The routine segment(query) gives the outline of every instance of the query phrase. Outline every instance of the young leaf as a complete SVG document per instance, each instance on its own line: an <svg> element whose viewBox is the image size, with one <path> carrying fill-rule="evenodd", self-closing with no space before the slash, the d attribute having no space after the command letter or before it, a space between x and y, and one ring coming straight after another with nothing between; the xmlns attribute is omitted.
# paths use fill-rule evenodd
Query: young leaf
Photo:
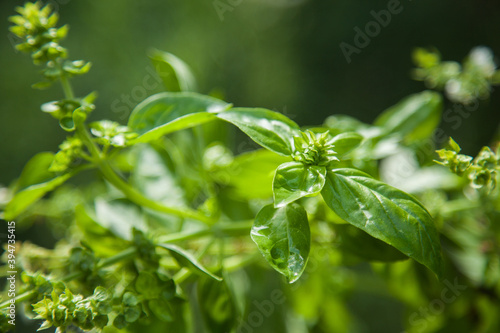
<svg viewBox="0 0 500 333"><path fill-rule="evenodd" d="M345 168L328 171L325 185L322 192L322 196L329 207L338 215L346 221L375 237L391 245L403 253L431 269L439 278L442 274L442 256L439 236L434 224L432 218L425 208L414 198L408 194L372 178L368 175L358 170Z"/></svg>
<svg viewBox="0 0 500 333"><path fill-rule="evenodd" d="M170 322L174 321L174 318L172 306L165 300L163 299L153 299L148 302L149 309L161 320L165 322Z"/></svg>
<svg viewBox="0 0 500 333"><path fill-rule="evenodd" d="M149 57L156 71L162 80L167 91L175 92L186 91L196 91L196 82L191 70L187 64L179 58L170 53L154 49L149 52Z"/></svg>
<svg viewBox="0 0 500 333"><path fill-rule="evenodd" d="M292 152L292 147L293 137L300 134L299 126L287 117L279 113L261 108L233 108L231 110L217 114L217 117L229 122L236 126L246 134L253 140L260 145L279 154L289 156Z"/></svg>
<svg viewBox="0 0 500 333"><path fill-rule="evenodd" d="M428 138L433 132L439 123L441 118L442 108L443 104L441 94L429 91L425 91L420 93L412 95L404 99L397 104L386 110L375 120L374 124L384 129L386 134L399 134L404 137L407 142L419 140Z"/></svg>
<svg viewBox="0 0 500 333"><path fill-rule="evenodd" d="M174 170L167 165L158 151L148 145L141 145L136 148L137 157L132 174L130 178L134 187L149 198L172 206L183 207L187 207L184 190L180 185L180 181L175 176Z"/></svg>
<svg viewBox="0 0 500 333"><path fill-rule="evenodd" d="M368 261L391 262L408 259L408 257L390 245L380 240L369 235L360 229L350 224L335 224L334 226L335 234L339 237L340 241L338 248L342 251L344 263L355 263L361 260Z"/></svg>
<svg viewBox="0 0 500 333"><path fill-rule="evenodd" d="M156 275L148 271L141 271L138 276L135 282L135 287L138 293L139 293L146 299L153 299L158 298L162 291L162 287L160 281Z"/></svg>
<svg viewBox="0 0 500 333"><path fill-rule="evenodd" d="M47 193L53 190L64 183L67 180L72 177L75 173L68 173L61 176L52 179L43 183L32 185L15 194L13 198L9 202L6 207L4 213L4 218L7 220L12 220L15 218L31 205L43 197Z"/></svg>
<svg viewBox="0 0 500 333"><path fill-rule="evenodd" d="M193 127L207 122L216 119L214 113L220 112L228 109L231 105L215 98L191 92L184 92L180 93L160 93L152 96L146 99L135 107L130 116L127 126L140 135L139 137L130 141L130 144L155 140L162 136L179 130Z"/></svg>
<svg viewBox="0 0 500 333"><path fill-rule="evenodd" d="M120 251L124 250L129 246L128 242L116 236L111 231L94 221L85 210L82 204L75 208L75 221L76 225L85 238L85 243L96 255L101 256L109 257L116 254Z"/></svg>
<svg viewBox="0 0 500 333"><path fill-rule="evenodd" d="M145 231L147 227L144 216L138 206L126 199L119 199L109 200L102 197L95 198L95 204L96 222L100 224L103 227L109 230L118 237L125 240L132 240L132 228L134 227L140 230Z"/></svg>
<svg viewBox="0 0 500 333"><path fill-rule="evenodd" d="M274 205L275 208L282 207L304 196L318 194L322 189L325 183L326 169L324 166L307 165L307 166L300 162L289 162L280 165L276 171L273 183Z"/></svg>
<svg viewBox="0 0 500 333"><path fill-rule="evenodd" d="M169 251L172 256L181 266L188 267L199 274L207 276L217 281L222 281L222 278L215 275L209 271L191 254L187 252L183 249L177 246L170 244L160 244L156 245Z"/></svg>
<svg viewBox="0 0 500 333"><path fill-rule="evenodd" d="M206 331L212 333L227 332L231 332L237 321L238 311L231 291L225 281L218 282L211 279L202 279L198 283L197 294L198 292L198 302L201 310L201 314L205 325Z"/></svg>
<svg viewBox="0 0 500 333"><path fill-rule="evenodd" d="M41 152L32 157L26 164L23 169L16 184L16 189L21 190L31 185L42 183L54 178L54 173L48 171L50 166L54 159L54 154L51 152Z"/></svg>
<svg viewBox="0 0 500 333"><path fill-rule="evenodd" d="M235 157L232 163L228 166L214 171L212 175L219 182L229 186L229 190L231 195L239 199L266 199L272 197L272 187L273 179L277 166L290 160L290 158L279 155L265 149L259 149L254 151L244 153Z"/></svg>
<svg viewBox="0 0 500 333"><path fill-rule="evenodd" d="M264 257L272 267L287 278L290 283L292 283L299 279L305 268L308 259L310 248L310 230L306 212L303 207L294 202L288 205L277 209L270 205L263 207L256 217L251 232L251 238L257 245Z"/></svg>
<svg viewBox="0 0 500 333"><path fill-rule="evenodd" d="M334 151L339 155L344 155L348 153L357 147L363 141L363 136L355 132L345 132L335 136L330 142L334 147Z"/></svg>

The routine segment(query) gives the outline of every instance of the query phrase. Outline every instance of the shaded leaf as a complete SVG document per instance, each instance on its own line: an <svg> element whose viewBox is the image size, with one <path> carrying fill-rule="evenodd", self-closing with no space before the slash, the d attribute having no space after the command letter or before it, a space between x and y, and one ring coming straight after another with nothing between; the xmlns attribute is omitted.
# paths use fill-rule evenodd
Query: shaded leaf
<svg viewBox="0 0 500 333"><path fill-rule="evenodd" d="M149 309L161 320L165 322L172 322L174 319L173 310L171 306L168 302L163 299L153 299L148 302Z"/></svg>
<svg viewBox="0 0 500 333"><path fill-rule="evenodd" d="M212 173L213 177L219 182L229 186L231 194L238 198L243 199L268 198L272 196L272 188L273 178L277 167L281 164L291 160L290 158L281 156L265 149L261 149L236 156L231 164L227 167L218 169Z"/></svg>
<svg viewBox="0 0 500 333"><path fill-rule="evenodd" d="M13 198L9 202L6 207L4 213L4 218L7 220L12 220L20 214L27 208L34 203L40 199L47 193L53 190L64 183L67 180L72 177L75 173L68 173L61 176L52 179L43 183L32 185L26 188L15 194Z"/></svg>
<svg viewBox="0 0 500 333"><path fill-rule="evenodd" d="M299 279L305 268L309 255L311 239L309 225L306 212L303 207L295 203L279 208L275 208L271 205L264 206L256 217L251 232L251 238L257 245L260 251L271 266L286 277L291 284Z"/></svg>
<svg viewBox="0 0 500 333"><path fill-rule="evenodd" d="M232 328L235 326L238 313L233 296L227 284L223 281L219 282L212 279L202 279L198 284L197 292L198 294L198 300L201 311L201 313L207 332L217 333L222 332L231 332Z"/></svg>
<svg viewBox="0 0 500 333"><path fill-rule="evenodd" d="M32 157L26 164L23 169L16 184L16 189L21 190L31 185L42 183L48 181L54 177L54 173L50 172L49 168L52 163L54 159L54 154L51 152L41 152Z"/></svg>
<svg viewBox="0 0 500 333"><path fill-rule="evenodd" d="M348 224L335 224L334 228L336 234L340 239L338 248L343 251L344 257L348 259L353 256L363 260L369 261L390 262L408 259L408 257L390 245L378 239L371 236L360 229Z"/></svg>
<svg viewBox="0 0 500 333"><path fill-rule="evenodd" d="M196 91L196 82L191 70L187 64L179 58L170 53L155 49L151 49L148 55L156 71L162 80L167 91L175 92L186 91Z"/></svg>
<svg viewBox="0 0 500 333"><path fill-rule="evenodd" d="M181 266L190 268L195 272L199 274L207 276L217 281L222 281L222 278L217 276L206 269L194 256L183 249L177 246L170 244L160 244L156 245L169 251L172 256Z"/></svg>
<svg viewBox="0 0 500 333"><path fill-rule="evenodd" d="M138 293L142 294L145 299L154 299L159 297L162 291L162 287L160 281L156 275L149 271L141 271L138 276L135 282L135 287Z"/></svg>
<svg viewBox="0 0 500 333"><path fill-rule="evenodd" d="M96 222L88 215L83 206L80 205L75 208L75 221L78 228L83 234L85 238L85 244L92 249L93 252L97 255L107 257L114 255L121 251L126 249L129 245L129 243L122 239L117 237L109 230Z"/></svg>

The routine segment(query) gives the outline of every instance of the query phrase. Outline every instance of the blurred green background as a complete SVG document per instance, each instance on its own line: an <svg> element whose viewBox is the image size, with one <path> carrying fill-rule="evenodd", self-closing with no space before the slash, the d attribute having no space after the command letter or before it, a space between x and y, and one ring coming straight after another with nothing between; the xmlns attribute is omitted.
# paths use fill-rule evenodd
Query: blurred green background
<svg viewBox="0 0 500 333"><path fill-rule="evenodd" d="M370 12L386 9L389 1L251 0L232 1L231 9L219 14L213 1L189 0L153 1L109 0L105 1L51 0L61 16L61 23L70 23L69 39L62 43L69 49L71 60L84 59L94 63L90 73L73 81L76 95L83 96L94 90L98 91L97 111L92 114L93 119L111 119L124 123L133 107L148 95L161 91L161 86L151 77L152 67L146 55L148 48L154 47L177 55L191 66L199 82L199 91L203 93L217 92L237 106L259 106L283 112L301 125L319 124L330 114L347 114L369 123L381 112L407 95L425 89L423 83L410 80L411 52L414 47L436 46L441 52L444 59L461 61L475 45L489 46L496 55L500 55L500 2L492 0L401 0L402 13L392 16L391 21L359 54L353 54L351 63L347 62L339 46L342 41L353 45L356 27L363 29L373 18ZM62 98L60 87L56 85L47 91L32 90L30 86L41 79L28 56L15 51L12 44L16 40L8 31L7 19L23 1L0 1L0 28L3 33L0 44L0 184L7 185L18 176L24 164L39 151L57 151L66 134L53 118L39 111L41 103ZM456 122L443 122L441 126L446 134L455 138L467 154L475 155L481 146L488 144L497 131L500 118L500 91L494 91L489 101L482 104L457 126ZM370 297L359 290L351 298L350 307L355 308L358 317L364 317L374 332L395 332L400 329L401 307L391 299ZM264 299L275 281L269 284L269 271L260 271L258 276L252 276L252 282L268 289L254 292L257 300ZM380 280L368 275L366 281L381 289ZM452 104L448 101L444 109L452 109ZM229 0L222 0L218 3L229 4ZM360 266L361 274L366 267Z"/></svg>
<svg viewBox="0 0 500 333"><path fill-rule="evenodd" d="M70 23L70 37L62 44L68 47L71 59L85 59L94 63L90 73L74 81L75 90L80 97L95 89L99 92L97 111L92 116L97 119L108 118L125 123L128 112L144 97L160 90L153 80L145 81L152 69L146 55L148 48L153 47L174 53L191 65L199 82L199 92L208 93L215 89L223 93L226 100L240 106L260 106L283 112L302 125L321 123L326 116L333 114L349 114L369 123L383 110L407 95L424 89L423 83L410 80L411 52L415 46L435 46L442 52L443 59L461 61L474 45L490 46L496 55L500 55L500 2L492 0L401 1L402 12L392 16L391 21L359 54L352 54L352 62L348 64L339 46L342 41L353 45L356 27L363 29L373 18L369 12L386 9L389 1L250 0L232 1L222 0L218 2L230 6L218 11L213 1L189 0L154 1L109 0L103 1L49 0L61 14L61 23ZM56 151L65 134L51 117L39 111L39 104L62 97L60 87L55 86L47 91L35 91L29 86L41 79L28 56L15 51L12 46L13 36L7 32L7 18L22 1L0 1L0 27L4 37L0 39L0 93L0 154L0 183L7 185L18 175L25 162L38 151ZM499 118L500 93L494 92L488 104L473 112L460 126L444 123L441 127L462 145L466 153L474 154L482 145L487 144L496 131Z"/></svg>
<svg viewBox="0 0 500 333"><path fill-rule="evenodd" d="M411 52L415 46L436 46L446 60L462 60L474 45L490 46L496 55L500 54L500 2L492 0L401 1L402 12L392 16L391 21L359 54L352 54L352 62L348 64L339 46L342 41L353 45L356 27L363 29L373 18L369 12L386 9L389 1L250 0L232 1L222 0L218 2L230 6L218 11L213 1L189 0L155 1L110 0L104 1L49 0L61 14L61 23L69 23L71 27L69 37L63 44L70 49L70 59L84 59L93 62L91 73L74 81L75 91L82 96L93 90L99 91L98 108L93 117L98 119L107 118L125 123L129 111L144 97L160 90L153 80L145 81L152 69L146 56L147 48L154 47L176 54L190 65L199 81L199 92L208 93L216 89L223 93L226 100L240 106L260 106L283 112L302 125L321 123L326 116L333 114L348 114L370 123L380 112L408 94L424 90L424 84L410 80ZM0 1L0 26L4 37L0 39L0 93L0 183L7 185L17 176L25 162L38 151L56 151L65 134L51 117L39 111L39 104L62 97L60 87L56 86L46 91L33 90L29 86L41 79L28 56L15 51L12 46L13 36L7 32L7 18L22 1ZM444 123L442 127L448 135L455 137L467 153L475 154L481 145L487 144L496 131L499 118L500 93L494 92L488 105L483 105L459 126Z"/></svg>

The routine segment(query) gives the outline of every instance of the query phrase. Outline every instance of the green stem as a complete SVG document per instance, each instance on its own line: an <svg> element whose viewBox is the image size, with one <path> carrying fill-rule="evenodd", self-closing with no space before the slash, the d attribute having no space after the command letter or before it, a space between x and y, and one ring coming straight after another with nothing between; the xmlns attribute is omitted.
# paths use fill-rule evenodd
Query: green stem
<svg viewBox="0 0 500 333"><path fill-rule="evenodd" d="M61 72L60 80L64 94L66 99L71 100L75 99L72 87L69 81L67 76L64 73L63 67L61 63L64 59L60 59L57 63Z"/></svg>
<svg viewBox="0 0 500 333"><path fill-rule="evenodd" d="M178 216L184 218L189 218L201 221L208 224L212 224L214 223L213 219L188 208L175 208L166 206L148 198L132 187L116 174L107 161L102 158L101 153L98 148L92 140L89 133L84 124L77 126L77 131L81 138L88 148L98 167L104 177L114 186L118 189L129 199L139 205L164 213Z"/></svg>
<svg viewBox="0 0 500 333"><path fill-rule="evenodd" d="M458 199L460 200L455 200L447 202L441 209L440 213L443 215L447 215L464 211L472 209L476 209L481 207L481 203L477 201L473 201L466 199Z"/></svg>
<svg viewBox="0 0 500 333"><path fill-rule="evenodd" d="M198 220L208 224L213 224L215 221L211 218L190 209L180 209L166 206L155 201L147 198L120 178L103 157L101 152L92 139L85 125L86 124L77 124L76 131L89 150L91 157L100 170L104 177L113 185L127 196L127 198L139 205L161 212L178 216L184 218L190 218ZM66 99L74 99L74 94L70 83L67 76L63 74L60 79L65 96ZM58 64L62 72L62 66L60 62Z"/></svg>
<svg viewBox="0 0 500 333"><path fill-rule="evenodd" d="M250 220L249 221L231 222L227 222L216 224L209 228L188 232L184 231L184 232L175 233L159 237L157 241L159 243L168 243L177 242L194 239L206 236L211 236L216 235L219 237L227 237L247 235L251 228L254 221Z"/></svg>

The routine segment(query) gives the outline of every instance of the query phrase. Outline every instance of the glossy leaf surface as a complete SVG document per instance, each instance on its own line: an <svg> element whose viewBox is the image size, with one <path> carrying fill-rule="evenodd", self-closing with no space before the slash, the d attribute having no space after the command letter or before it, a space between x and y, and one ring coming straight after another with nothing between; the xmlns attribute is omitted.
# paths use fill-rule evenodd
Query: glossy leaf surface
<svg viewBox="0 0 500 333"><path fill-rule="evenodd" d="M360 171L352 169L335 169L327 172L326 183L322 193L326 203L341 218L371 235L391 245L403 253L426 266L440 277L442 272L442 256L439 236L431 216L423 206L414 198L406 193L374 179Z"/></svg>
<svg viewBox="0 0 500 333"><path fill-rule="evenodd" d="M231 123L236 126L246 134L253 140L260 145L270 150L282 155L290 155L292 151L293 136L299 135L299 126L287 117L279 113L269 110L261 108L234 108L230 110L219 114L218 117Z"/></svg>
<svg viewBox="0 0 500 333"><path fill-rule="evenodd" d="M215 119L214 113L221 112L230 107L230 104L215 98L191 92L184 92L182 93L160 93L152 96L146 99L134 108L128 122L128 127L139 134L139 137L131 141L132 143L147 142L157 139L162 136L179 130L193 127Z"/></svg>
<svg viewBox="0 0 500 333"><path fill-rule="evenodd" d="M273 183L274 205L276 208L284 206L302 197L319 193L322 189L325 183L326 169L325 167L311 165L307 166L299 162L289 162L281 165L277 168Z"/></svg>
<svg viewBox="0 0 500 333"><path fill-rule="evenodd" d="M274 269L285 276L290 283L292 283L299 279L305 268L309 256L311 239L309 225L306 212L303 207L295 203L277 209L270 205L265 206L256 216L251 232L251 238L257 245L264 257Z"/></svg>

